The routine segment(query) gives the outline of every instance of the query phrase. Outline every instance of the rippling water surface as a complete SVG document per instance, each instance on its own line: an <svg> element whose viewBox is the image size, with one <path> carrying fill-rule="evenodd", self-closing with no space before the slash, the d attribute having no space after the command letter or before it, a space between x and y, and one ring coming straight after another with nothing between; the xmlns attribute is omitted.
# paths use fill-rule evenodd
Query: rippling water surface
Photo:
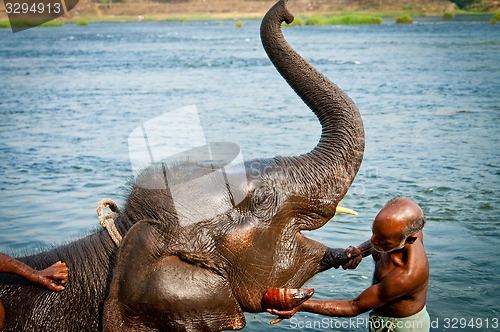
<svg viewBox="0 0 500 332"><path fill-rule="evenodd" d="M132 175L126 138L136 126L154 117L183 106L197 104L207 140L234 142L241 146L244 158L299 154L312 148L319 138L320 127L313 115L294 94L273 68L261 47L257 21L249 21L239 30L231 22L91 24L87 27L37 28L14 34L6 30L0 30L0 115L0 251L12 254L22 254L81 237L97 228L96 202L105 197L113 197L123 204L127 181ZM394 195L405 194L419 202L427 214L426 243L431 269L428 308L432 320L439 320L437 331L446 330L445 319L480 319L484 325L480 328L466 327L458 330L486 330L484 322L500 318L499 205L500 50L500 27L484 23L444 22L406 25L307 27L285 29L285 34L292 45L314 65L345 90L358 105L365 123L367 145L363 165L343 204L361 212L358 216L340 216L310 236L336 248L360 243L369 238L371 222L384 203ZM367 258L355 271L331 270L315 277L307 285L316 289L316 298L351 299L370 284L373 263ZM269 328L267 314L247 314L247 331L297 329L290 321ZM309 330L358 330L345 324L343 328L330 325L350 321L338 319L327 324L320 316L298 313L297 318L305 324L317 324Z"/></svg>

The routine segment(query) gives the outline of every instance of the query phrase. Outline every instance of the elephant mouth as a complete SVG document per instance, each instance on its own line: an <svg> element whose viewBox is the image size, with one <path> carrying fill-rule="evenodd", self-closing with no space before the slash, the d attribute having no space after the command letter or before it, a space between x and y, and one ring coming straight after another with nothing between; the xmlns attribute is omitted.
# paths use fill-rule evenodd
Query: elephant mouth
<svg viewBox="0 0 500 332"><path fill-rule="evenodd" d="M349 208L348 208L338 205L336 208L336 214L341 214L358 215L358 212ZM303 233L303 231L313 231L314 229L305 228L298 231L297 234L307 240L313 240Z"/></svg>
<svg viewBox="0 0 500 332"><path fill-rule="evenodd" d="M347 262L348 258L345 253L344 249L334 249L330 248L322 243L315 240L306 235L304 231L314 231L310 229L300 229L296 234L296 239L300 244L304 251L310 252L313 256L317 257L321 256L320 271L324 271L329 269L332 267L338 268L341 265ZM336 213L356 215L359 214L355 211L341 206L337 206Z"/></svg>
<svg viewBox="0 0 500 332"><path fill-rule="evenodd" d="M311 297L314 293L314 289L310 288L271 288L267 290L262 299L262 304L264 309L290 310L296 307L304 302Z"/></svg>
<svg viewBox="0 0 500 332"><path fill-rule="evenodd" d="M339 205L336 207L335 214L341 214L358 215L358 212L349 208L347 208ZM300 229L299 231L303 236L308 237L301 233L303 231L313 231L320 228L330 221L334 220L333 219L333 217L328 221L324 223L324 224L319 227L315 226L310 227L312 226L310 224Z"/></svg>
<svg viewBox="0 0 500 332"><path fill-rule="evenodd" d="M300 288L309 278L318 273L326 270L332 267L336 268L345 262L347 258L343 250L337 252L338 249L332 249L308 236L307 232L313 232L316 228L312 229L304 228L296 231L294 243L298 244L299 259L294 263L298 263L298 270L296 265L287 267L294 271L292 275L288 274L290 278L283 283L283 280L277 283L280 286L268 284L268 288L262 293L262 297L258 300L261 307L253 307L249 306L251 312L259 312L268 308L282 308L288 310L309 298L314 292L312 289ZM336 213L358 215L356 211L339 206L336 209ZM328 257L329 252L335 253L335 257ZM308 253L305 258L302 254Z"/></svg>

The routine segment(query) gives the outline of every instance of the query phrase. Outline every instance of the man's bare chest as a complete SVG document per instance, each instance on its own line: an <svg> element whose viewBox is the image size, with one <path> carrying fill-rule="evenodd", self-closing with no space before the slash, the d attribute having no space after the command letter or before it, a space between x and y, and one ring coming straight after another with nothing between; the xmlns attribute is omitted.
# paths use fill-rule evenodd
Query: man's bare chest
<svg viewBox="0 0 500 332"><path fill-rule="evenodd" d="M375 269L373 279L373 284L379 283L389 274L397 268L397 267L393 262L390 256L390 255L385 254L381 254L379 258L375 263Z"/></svg>

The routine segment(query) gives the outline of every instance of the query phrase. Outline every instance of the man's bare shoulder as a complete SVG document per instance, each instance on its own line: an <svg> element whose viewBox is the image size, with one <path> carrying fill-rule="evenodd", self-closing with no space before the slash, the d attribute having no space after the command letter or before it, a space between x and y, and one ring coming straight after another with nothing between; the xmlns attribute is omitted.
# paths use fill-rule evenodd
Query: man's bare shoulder
<svg viewBox="0 0 500 332"><path fill-rule="evenodd" d="M421 287L426 285L429 277L429 267L427 257L424 249L420 241L416 242L412 244L410 249L400 255L391 255L391 262L393 266L390 272L384 275L384 276L380 281L384 293L391 297L396 295L400 296L406 294L419 290Z"/></svg>

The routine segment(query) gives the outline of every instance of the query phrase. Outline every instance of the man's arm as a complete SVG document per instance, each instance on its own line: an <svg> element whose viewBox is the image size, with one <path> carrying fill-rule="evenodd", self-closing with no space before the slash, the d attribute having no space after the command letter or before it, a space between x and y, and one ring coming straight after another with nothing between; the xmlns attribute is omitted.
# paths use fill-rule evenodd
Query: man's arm
<svg viewBox="0 0 500 332"><path fill-rule="evenodd" d="M370 287L364 291L356 298L352 300L307 300L304 303L289 311L280 311L272 309L268 309L267 312L280 316L272 321L271 324L278 324L281 320L291 318L297 311L309 312L326 316L345 317L353 317L372 309L382 306L385 302L381 300L379 295L380 289L380 284L378 284Z"/></svg>
<svg viewBox="0 0 500 332"><path fill-rule="evenodd" d="M56 280L63 284L67 283L68 278L68 269L65 263L57 262L46 269L38 271L23 263L9 256L0 253L0 272L11 273L15 274L41 286L54 291L59 291L64 289L64 286L56 284Z"/></svg>
<svg viewBox="0 0 500 332"><path fill-rule="evenodd" d="M345 317L353 317L372 309L379 307L388 302L388 300L383 298L380 293L381 284L377 284L371 286L360 294L359 296L352 300L309 300L300 305L298 311L304 311L328 316Z"/></svg>
<svg viewBox="0 0 500 332"><path fill-rule="evenodd" d="M392 300L401 297L414 289L415 286L408 277L406 273L397 270L392 272L384 278L382 282L371 286L362 292L359 296L352 300L308 300L294 309L287 311L268 310L268 312L280 316L270 323L275 324L279 322L283 319L287 319L293 316L296 312L301 311L309 312L327 316L346 317L353 317L372 309L378 308Z"/></svg>
<svg viewBox="0 0 500 332"><path fill-rule="evenodd" d="M36 271L30 267L23 263L17 260L2 253L0 253L0 272L12 273L25 278L31 281L35 281L33 277L36 273Z"/></svg>
<svg viewBox="0 0 500 332"><path fill-rule="evenodd" d="M357 248L361 251L362 255L362 257L366 257L370 255L371 253L372 246L371 244L371 240L367 240L359 245L358 246Z"/></svg>

